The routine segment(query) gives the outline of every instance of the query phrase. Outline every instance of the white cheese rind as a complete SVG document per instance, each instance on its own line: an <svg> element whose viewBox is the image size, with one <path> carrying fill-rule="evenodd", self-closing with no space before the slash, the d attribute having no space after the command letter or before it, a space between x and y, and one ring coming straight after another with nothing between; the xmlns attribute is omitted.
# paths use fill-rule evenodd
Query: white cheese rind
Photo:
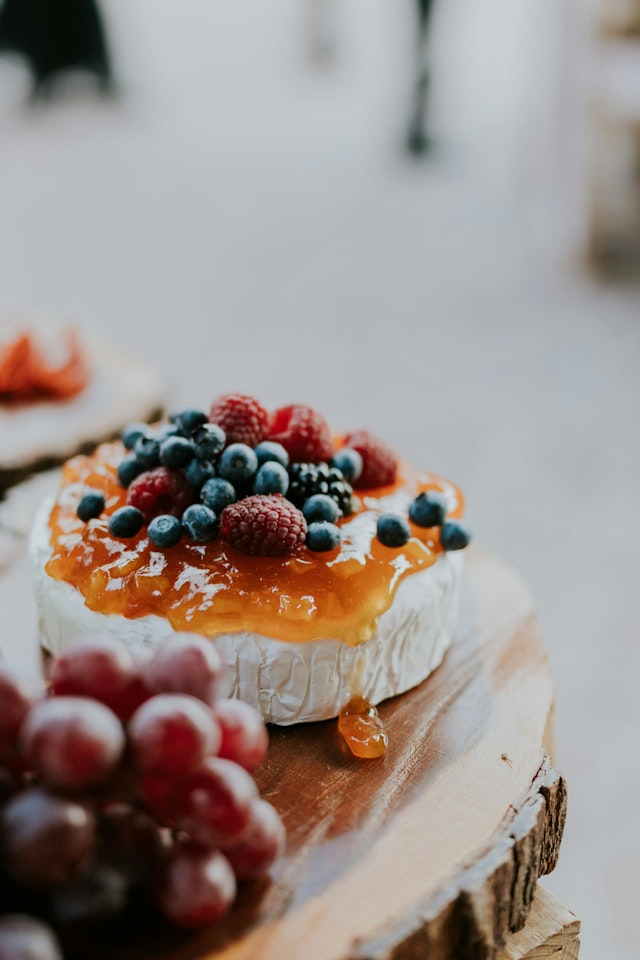
<svg viewBox="0 0 640 960"><path fill-rule="evenodd" d="M249 632L216 635L213 640L227 669L223 696L238 697L257 707L266 721L283 725L333 718L355 693L366 696L374 704L410 689L426 678L440 663L451 641L457 615L462 559L461 553L446 553L430 567L406 577L399 585L391 607L378 618L376 634L356 647L334 638L294 643ZM72 585L49 577L44 568L51 554L48 520L51 507L51 500L44 502L37 515L31 537L31 554L43 645L55 654L74 636L84 631L105 631L132 645L155 646L174 631L168 620L155 615L133 618L98 613L85 606L83 595Z"/></svg>

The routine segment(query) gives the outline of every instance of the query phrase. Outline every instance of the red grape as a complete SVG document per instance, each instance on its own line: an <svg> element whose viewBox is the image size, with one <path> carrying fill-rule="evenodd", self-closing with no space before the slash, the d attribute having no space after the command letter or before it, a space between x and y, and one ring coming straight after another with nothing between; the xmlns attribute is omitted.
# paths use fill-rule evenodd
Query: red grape
<svg viewBox="0 0 640 960"><path fill-rule="evenodd" d="M216 702L213 707L214 714L220 725L222 732L222 742L218 756L232 760L250 772L254 771L263 760L268 748L268 735L266 727L261 717L255 709L242 701L233 699L224 699Z"/></svg>
<svg viewBox="0 0 640 960"><path fill-rule="evenodd" d="M126 803L116 803L104 810L101 819L102 836L110 861L126 869L128 874L137 878L143 877L160 859L163 849L163 839L159 825L151 815Z"/></svg>
<svg viewBox="0 0 640 960"><path fill-rule="evenodd" d="M234 900L236 892L236 884L233 872L225 857L217 851L204 850L192 844L177 844L165 864L158 892L158 900L163 913L176 924L190 928L198 928L214 922L227 912Z"/></svg>
<svg viewBox="0 0 640 960"><path fill-rule="evenodd" d="M252 805L257 796L257 789L254 781L247 772L231 761L217 758L210 758L184 782L184 792L176 818L177 825L186 831L193 840L206 845L214 845L221 841L230 841L241 834L248 827Z"/></svg>
<svg viewBox="0 0 640 960"><path fill-rule="evenodd" d="M62 955L52 930L42 922L26 915L15 914L0 917L0 960L62 960Z"/></svg>
<svg viewBox="0 0 640 960"><path fill-rule="evenodd" d="M121 718L126 719L130 714L132 690L139 678L133 656L125 645L107 634L95 634L77 638L60 653L53 664L50 680L55 694L91 697L105 704Z"/></svg>
<svg viewBox="0 0 640 960"><path fill-rule="evenodd" d="M219 655L211 640L193 634L179 633L162 642L144 671L144 677L149 687L154 693L178 692L192 695L208 704L212 703L215 697L216 687L222 671L222 663Z"/></svg>
<svg viewBox="0 0 640 960"><path fill-rule="evenodd" d="M44 694L44 684L41 678L29 674L13 666L2 664L0 668L0 741L6 743L14 740L24 719L34 702Z"/></svg>
<svg viewBox="0 0 640 960"><path fill-rule="evenodd" d="M172 777L179 777L195 769L207 757L218 752L221 739L220 728L211 711L199 700L189 695L169 694L159 694L151 698L137 710L130 721L129 734L136 760L143 771L154 771Z"/></svg>
<svg viewBox="0 0 640 960"><path fill-rule="evenodd" d="M235 843L220 843L220 847L231 864L238 879L245 879L258 876L266 872L272 864L283 852L285 843L285 831L283 823L274 807L266 801L258 799L253 803L249 827Z"/></svg>
<svg viewBox="0 0 640 960"><path fill-rule="evenodd" d="M55 796L35 787L17 796L5 806L0 817L0 836L4 865L13 877L27 886L39 889L67 882L90 857L94 849L96 828L94 815L86 806L74 800Z"/></svg>
<svg viewBox="0 0 640 960"><path fill-rule="evenodd" d="M22 727L20 738L27 765L41 773L49 784L65 789L80 790L99 784L112 774L124 751L125 737L121 723L107 707L97 701L79 697L53 697L35 704Z"/></svg>

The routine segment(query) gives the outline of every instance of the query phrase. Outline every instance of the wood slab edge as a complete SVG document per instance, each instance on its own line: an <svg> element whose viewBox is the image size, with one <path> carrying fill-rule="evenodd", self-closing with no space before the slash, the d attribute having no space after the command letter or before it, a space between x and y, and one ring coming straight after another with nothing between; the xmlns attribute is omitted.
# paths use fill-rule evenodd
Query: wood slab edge
<svg viewBox="0 0 640 960"><path fill-rule="evenodd" d="M565 782L546 755L529 790L508 813L484 854L461 870L455 881L405 918L401 927L396 927L375 940L359 942L350 953L349 960L424 960L425 955L434 960L494 960L509 934L524 927L534 898L539 877L553 870L557 861L566 815L567 798Z"/></svg>

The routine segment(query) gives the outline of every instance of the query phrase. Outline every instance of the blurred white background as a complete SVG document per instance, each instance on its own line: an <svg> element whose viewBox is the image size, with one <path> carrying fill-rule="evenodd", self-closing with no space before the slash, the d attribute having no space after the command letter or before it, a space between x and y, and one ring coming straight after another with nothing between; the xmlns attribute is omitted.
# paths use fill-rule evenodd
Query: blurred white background
<svg viewBox="0 0 640 960"><path fill-rule="evenodd" d="M457 480L468 494L468 510L479 542L519 567L535 593L556 679L558 763L569 779L570 812L560 866L547 883L582 918L584 960L637 956L636 899L640 859L638 738L640 730L638 611L640 290L591 282L566 253L573 189L583 175L580 152L559 152L581 135L570 66L581 54L566 47L575 6L534 0L454 0L436 5L434 26L433 153L424 161L411 160L403 152L414 50L413 7L410 1L342 0L334 8L335 58L321 68L309 56L309 4L304 0L106 0L105 6L122 96L111 104L81 93L26 111L27 75L16 61L0 60L0 299L4 316L32 310L72 318L153 362L166 374L175 401L203 402L230 388L254 393L270 405L299 400L320 407L336 427L371 426L416 463Z"/></svg>

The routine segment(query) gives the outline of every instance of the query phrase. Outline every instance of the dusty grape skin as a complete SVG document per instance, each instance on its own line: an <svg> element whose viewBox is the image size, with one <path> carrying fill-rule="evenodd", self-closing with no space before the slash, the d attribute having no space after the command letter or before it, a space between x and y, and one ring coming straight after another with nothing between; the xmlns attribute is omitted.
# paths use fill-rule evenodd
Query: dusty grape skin
<svg viewBox="0 0 640 960"><path fill-rule="evenodd" d="M101 703L88 698L56 696L40 702L33 707L21 729L20 742L28 768L41 773L49 785L70 790L81 790L101 784L113 773L124 752L125 736L122 725L113 712Z"/></svg>
<svg viewBox="0 0 640 960"><path fill-rule="evenodd" d="M127 803L115 803L103 810L101 817L101 838L110 862L125 870L127 875L135 879L143 879L159 863L164 847L161 830L156 820L149 814Z"/></svg>
<svg viewBox="0 0 640 960"><path fill-rule="evenodd" d="M129 727L129 736L136 760L142 771L154 771L174 777L186 775L200 765L205 758L217 753L221 740L220 728L211 711L199 700L188 695L170 694L159 694L152 697L141 706L132 717Z"/></svg>
<svg viewBox="0 0 640 960"><path fill-rule="evenodd" d="M227 859L218 851L207 850L192 844L178 844L165 863L157 894L159 905L165 915L175 924L188 928L199 928L213 923L226 913L233 903L236 893L236 880Z"/></svg>
<svg viewBox="0 0 640 960"><path fill-rule="evenodd" d="M238 841L228 844L220 843L220 848L230 862L238 879L249 879L264 874L283 852L285 845L285 829L279 815L273 806L264 800L258 799L253 803L249 826Z"/></svg>
<svg viewBox="0 0 640 960"><path fill-rule="evenodd" d="M62 955L52 930L48 926L32 917L19 914L0 916L0 960L63 960Z"/></svg>
<svg viewBox="0 0 640 960"><path fill-rule="evenodd" d="M176 824L186 831L193 840L204 845L215 845L222 841L230 841L240 836L248 826L252 804L257 796L257 788L254 781L247 772L233 762L217 758L209 758L182 786L184 790L176 817Z"/></svg>
<svg viewBox="0 0 640 960"><path fill-rule="evenodd" d="M11 743L16 737L21 726L31 707L44 693L44 684L41 678L29 674L7 664L1 664L0 669L0 743Z"/></svg>
<svg viewBox="0 0 640 960"><path fill-rule="evenodd" d="M17 796L6 805L0 817L0 841L4 866L14 878L28 887L44 889L69 881L91 856L95 845L96 826L94 814L87 806L74 800L54 796L39 788L33 788Z"/></svg>
<svg viewBox="0 0 640 960"><path fill-rule="evenodd" d="M264 759L268 746L268 732L261 717L254 708L240 700L225 699L216 701L213 707L214 715L219 722L222 733L222 741L218 756L235 762L251 773L255 771Z"/></svg>
<svg viewBox="0 0 640 960"><path fill-rule="evenodd" d="M93 634L78 637L61 652L53 663L50 680L54 694L91 697L105 704L121 719L127 719L133 711L142 701L138 695L139 676L137 666L131 653L126 646L108 635Z"/></svg>
<svg viewBox="0 0 640 960"><path fill-rule="evenodd" d="M195 635L179 633L169 638L160 645L146 666L143 676L150 690L155 693L168 693L172 692L189 694L209 705L214 701L217 687L222 671L222 663L219 655L211 641Z"/></svg>

